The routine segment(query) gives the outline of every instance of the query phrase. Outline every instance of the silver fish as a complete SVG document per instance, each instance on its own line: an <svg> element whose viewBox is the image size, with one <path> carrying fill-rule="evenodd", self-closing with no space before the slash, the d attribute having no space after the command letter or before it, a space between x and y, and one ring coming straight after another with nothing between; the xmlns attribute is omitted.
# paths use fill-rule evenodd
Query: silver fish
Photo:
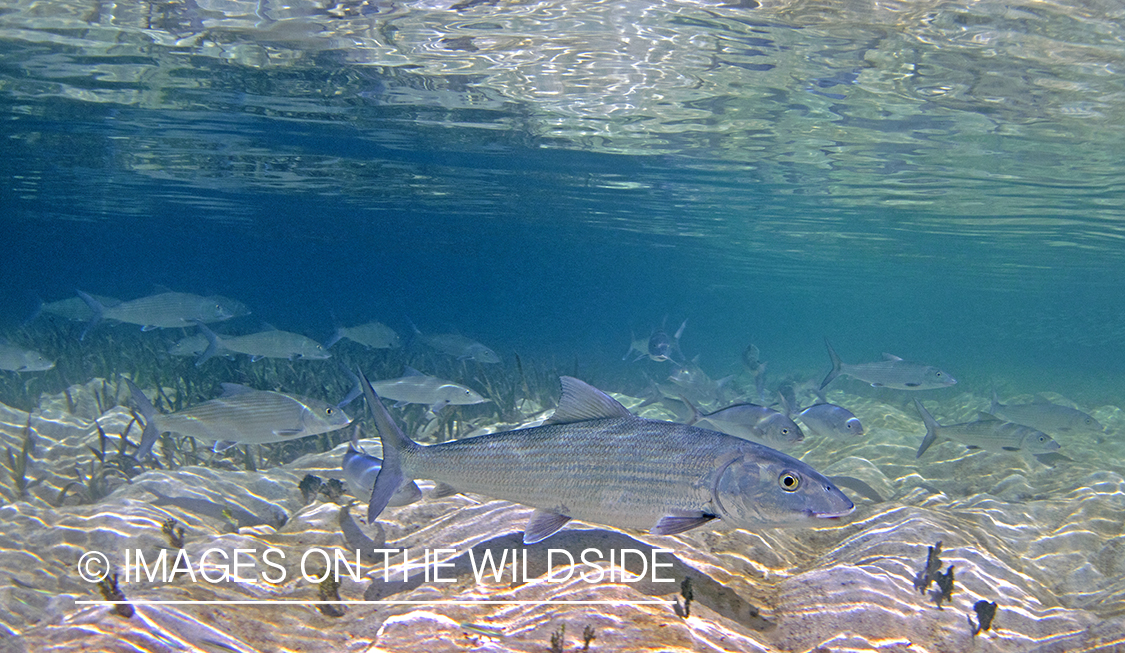
<svg viewBox="0 0 1125 653"><path fill-rule="evenodd" d="M822 394L818 393L821 401L803 410L796 408L796 417L815 434L822 437L857 437L864 434L864 429L859 419L847 409L825 401ZM779 391L780 402L784 413L792 417L795 412L794 408L796 399L795 388L792 384L788 384Z"/></svg>
<svg viewBox="0 0 1125 653"><path fill-rule="evenodd" d="M666 332L663 325L650 336L647 347L647 356L654 361L663 361L670 360L674 362L678 358L682 360L683 356L680 350L679 342L687 323L686 318L674 335L670 338Z"/></svg>
<svg viewBox="0 0 1125 653"><path fill-rule="evenodd" d="M362 451L358 442L358 424L355 433L343 458L342 467L348 489L354 497L363 500L370 498L377 477L381 469L382 460ZM393 506L400 506L409 504L421 498L422 492L415 482L411 482L403 486L388 505Z"/></svg>
<svg viewBox="0 0 1125 653"><path fill-rule="evenodd" d="M857 437L864 434L864 429L859 419L847 409L840 406L828 403L817 403L797 413L796 417L815 434L822 437Z"/></svg>
<svg viewBox="0 0 1125 653"><path fill-rule="evenodd" d="M378 425L384 456L369 502L368 522L375 521L398 490L418 477L443 482L458 490L518 502L536 509L524 532L524 543L529 544L548 538L572 519L620 527L647 529L655 535L678 534L719 519L736 528L788 525L817 525L821 519L845 516L855 510L852 501L822 475L803 462L762 445L691 426L636 417L613 398L579 380L563 376L562 395L554 416L546 425L422 446L405 437L364 378L364 392Z"/></svg>
<svg viewBox="0 0 1125 653"><path fill-rule="evenodd" d="M351 421L343 410L322 401L277 392L256 390L242 385L223 383L223 396L168 414L160 414L139 388L127 378L134 402L145 420L145 424L136 457L140 459L149 454L158 436L165 432L173 432L203 440L225 443L267 443L291 440L336 430L345 426Z"/></svg>
<svg viewBox="0 0 1125 653"><path fill-rule="evenodd" d="M492 350L479 342L458 334L424 334L411 322L414 333L414 337L428 346L438 351L455 357L460 360L468 359L483 363L491 364L500 362L499 356Z"/></svg>
<svg viewBox="0 0 1125 653"><path fill-rule="evenodd" d="M207 338L202 334L195 334L181 339L172 345L168 350L169 354L175 356L197 356L207 350L209 342Z"/></svg>
<svg viewBox="0 0 1125 653"><path fill-rule="evenodd" d="M401 344L398 334L391 328L379 322L372 322L352 327L342 327L338 328L331 339L323 345L326 349L331 347L342 339L348 339L373 349L382 349L399 348Z"/></svg>
<svg viewBox="0 0 1125 653"><path fill-rule="evenodd" d="M424 404L429 406L431 412L435 413L446 405L471 405L490 401L468 387L446 380L424 374L413 368L407 366L403 377L376 381L371 384L379 395L393 400L399 404Z"/></svg>
<svg viewBox="0 0 1125 653"><path fill-rule="evenodd" d="M88 321L95 315L83 298L75 296L61 300L41 304L36 312L36 316L41 313L53 315L74 321ZM119 299L98 295L90 295L107 308L122 303Z"/></svg>
<svg viewBox="0 0 1125 653"><path fill-rule="evenodd" d="M648 339L631 337L630 348L621 360L626 360L635 350L637 353L634 362L646 357L656 362L667 361L678 362L684 358L679 345L679 341L686 326L686 318L673 337L669 337L663 324L660 328L653 331Z"/></svg>
<svg viewBox="0 0 1125 653"><path fill-rule="evenodd" d="M693 404L682 398L694 414L687 425L702 424L709 424L716 430L729 435L778 448L787 448L804 441L804 434L798 425L790 418L780 412L764 406L749 403L735 404L708 414L700 414Z"/></svg>
<svg viewBox="0 0 1125 653"><path fill-rule="evenodd" d="M1098 432L1104 431L1104 426L1093 417L1081 411L1065 406L1052 403L1039 396L1031 404L1000 404L995 391L993 391L990 413L1002 419L1049 432L1093 431Z"/></svg>
<svg viewBox="0 0 1125 653"><path fill-rule="evenodd" d="M161 328L187 327L199 322L211 323L226 320L234 316L239 307L232 307L224 304L225 298L218 296L205 297L188 293L166 292L120 303L112 306L106 306L90 295L81 291L76 291L94 314L81 337L83 337L103 319L141 325L144 331Z"/></svg>
<svg viewBox="0 0 1125 653"><path fill-rule="evenodd" d="M0 338L0 370L19 372L46 371L54 368L56 363L39 352L14 345Z"/></svg>
<svg viewBox="0 0 1125 653"><path fill-rule="evenodd" d="M656 384L656 388L660 395L670 399L686 399L699 405L707 405L724 402L723 389L734 376L730 376L717 380L711 379L698 364L697 358L678 367L667 377L671 384Z"/></svg>
<svg viewBox="0 0 1125 653"><path fill-rule="evenodd" d="M251 356L252 362L262 358L307 359L326 359L332 356L322 345L300 334L274 329L241 336L219 336L201 323L197 323L210 344L196 362L197 366L223 352L239 353Z"/></svg>
<svg viewBox="0 0 1125 653"><path fill-rule="evenodd" d="M980 413L980 419L972 422L941 426L916 398L914 403L926 427L926 434L916 456L919 457L941 436L960 442L971 449L981 449L998 452L1014 452L1023 451L1033 454L1041 454L1054 452L1060 450L1060 445L1048 435L1031 427L1001 420L987 413Z"/></svg>
<svg viewBox="0 0 1125 653"><path fill-rule="evenodd" d="M884 360L869 363L851 364L843 363L826 339L825 341L833 368L820 385L821 391L838 376L845 375L868 383L875 387L884 387L903 390L922 390L946 387L956 384L956 380L950 375L939 368L928 365L906 361L896 356L884 353Z"/></svg>

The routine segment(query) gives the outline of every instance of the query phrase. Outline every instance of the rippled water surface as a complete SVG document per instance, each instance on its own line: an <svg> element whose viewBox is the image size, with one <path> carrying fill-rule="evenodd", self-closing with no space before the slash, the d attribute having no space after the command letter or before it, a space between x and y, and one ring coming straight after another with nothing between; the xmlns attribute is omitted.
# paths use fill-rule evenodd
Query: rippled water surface
<svg viewBox="0 0 1125 653"><path fill-rule="evenodd" d="M563 625L562 650L582 649L584 628L595 629L588 650L781 651L1115 651L1125 646L1122 409L1125 405L1125 191L1125 9L1113 2L380 2L168 1L111 3L0 0L0 333L9 348L37 350L54 368L21 372L0 352L0 498L0 650L265 651L547 650ZM787 385L805 407L829 367L825 336L847 364L875 361L885 352L940 367L959 381L944 390L897 391L846 378L829 385L827 399L853 411L867 431L857 440L811 435L789 452L826 474L862 480L872 497L845 485L857 512L814 528L740 530L706 527L671 537L578 522L526 549L519 540L530 509L481 495L430 496L366 522L366 495L301 492L306 474L337 480L350 431L212 453L208 442L163 438L155 463L131 458L140 433L123 377L132 378L166 413L214 398L229 381L336 402L353 386L338 362L378 380L401 376L407 365L471 387L491 402L436 410L413 404L390 409L409 434L429 443L541 420L558 399L558 375L579 376L649 418L689 420L681 395L708 411L736 401L770 402ZM110 318L87 330L82 302L61 313L49 302L76 298L75 289L125 301L168 290L237 298L252 312L212 325L222 338L276 327L326 342L337 327L382 320L402 336L403 349L369 349L345 339L327 360L216 358L200 365L171 348L196 327L145 330ZM83 552L101 550L121 568L126 550L179 552L161 527L169 518L185 530L186 553L276 547L286 554L285 583L122 580L134 614L82 603L103 595L77 573ZM348 604L338 610L310 605L142 605L141 600L316 601L325 589L296 576L298 559L311 548L352 551L385 541L389 548L451 549L455 582L383 583L382 559L336 588L343 601L606 601L602 604ZM945 438L918 457L925 428L912 401L917 396L943 426L977 420L995 395L1006 405L1049 401L1089 413L1105 430L1052 431L1059 455L975 450ZM671 583L545 582L547 548L669 552ZM943 567L955 566L954 591L942 608L913 585L930 546L941 540ZM466 558L522 550L531 560L527 579L476 579ZM465 335L496 350L497 365L444 355L410 333ZM673 362L623 356L630 343L685 324ZM994 627L973 636L977 601L998 603ZM690 617L655 601L681 598L684 577L695 590ZM367 451L380 451L361 401L345 409L362 420Z"/></svg>

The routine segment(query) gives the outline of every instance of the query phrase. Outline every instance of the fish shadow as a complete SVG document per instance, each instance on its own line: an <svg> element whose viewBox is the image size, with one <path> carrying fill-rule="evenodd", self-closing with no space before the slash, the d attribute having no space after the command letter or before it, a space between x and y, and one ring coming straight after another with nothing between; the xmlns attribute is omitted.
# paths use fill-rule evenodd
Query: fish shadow
<svg viewBox="0 0 1125 653"><path fill-rule="evenodd" d="M519 552L517 571L512 587L528 582L545 582L548 571L548 550L552 550L553 578L560 579L567 574L560 567L571 563L559 550L567 551L574 561L574 578L584 571L595 578L598 570L582 564L582 552L593 548L601 553L600 559L592 554L587 558L598 564L606 574L601 581L589 584L625 584L644 595L662 597L679 594L684 580L689 578L693 604L699 604L724 617L751 629L764 632L774 628L775 624L761 616L758 609L735 592L679 559L674 553L657 552L655 560L661 564L654 575L651 565L656 548L622 533L595 529L562 531L539 543L524 546L521 533L506 534L481 543L447 561L453 567L442 566L442 578L456 577L460 583L474 579L473 560L479 565L488 550L498 565L506 551L508 563L499 582L513 578L511 559L513 549ZM413 590L427 583L421 570L414 570L407 581L400 580L385 582L382 573L376 573L364 596L366 601L387 600L395 595ZM629 553L625 556L624 569L630 573L630 581L606 581L610 551L614 551L617 565L624 549L639 551L641 555ZM482 577L494 581L492 570L488 568ZM682 616L683 608L678 602L673 607L675 613ZM655 582L654 577L671 581ZM643 579L631 581L643 573Z"/></svg>

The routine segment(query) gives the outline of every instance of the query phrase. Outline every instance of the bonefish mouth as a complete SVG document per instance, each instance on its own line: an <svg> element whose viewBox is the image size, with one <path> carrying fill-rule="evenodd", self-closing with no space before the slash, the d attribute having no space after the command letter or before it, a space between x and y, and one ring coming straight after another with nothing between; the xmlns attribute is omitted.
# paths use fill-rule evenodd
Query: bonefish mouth
<svg viewBox="0 0 1125 653"><path fill-rule="evenodd" d="M835 519L847 516L854 512L856 508L854 504L844 511L828 513L810 513L814 516L820 519Z"/></svg>

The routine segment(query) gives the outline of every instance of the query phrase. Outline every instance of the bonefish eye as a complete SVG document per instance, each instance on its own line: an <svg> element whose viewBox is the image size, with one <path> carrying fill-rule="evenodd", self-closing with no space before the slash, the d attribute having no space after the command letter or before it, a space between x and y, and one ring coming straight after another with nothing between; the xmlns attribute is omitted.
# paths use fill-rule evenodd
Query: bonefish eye
<svg viewBox="0 0 1125 653"><path fill-rule="evenodd" d="M331 416L335 413L334 408L328 406L325 410L325 414L328 416Z"/></svg>
<svg viewBox="0 0 1125 653"><path fill-rule="evenodd" d="M787 471L782 473L779 479L779 483L782 489L788 492L793 492L797 490L800 484L800 478L795 472Z"/></svg>

